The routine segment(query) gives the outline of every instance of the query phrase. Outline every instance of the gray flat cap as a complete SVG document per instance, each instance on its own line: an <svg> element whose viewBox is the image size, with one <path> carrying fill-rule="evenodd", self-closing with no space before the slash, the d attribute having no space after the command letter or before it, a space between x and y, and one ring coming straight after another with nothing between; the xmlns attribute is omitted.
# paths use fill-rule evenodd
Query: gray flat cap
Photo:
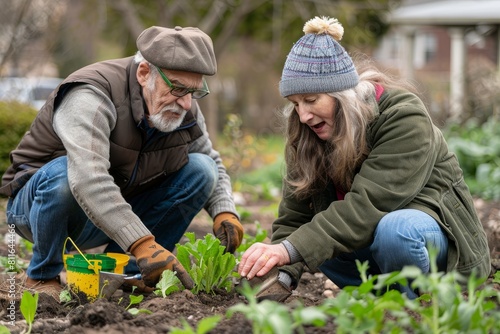
<svg viewBox="0 0 500 334"><path fill-rule="evenodd" d="M141 33L137 39L136 43L139 50L145 59L154 65L167 70L173 70L191 72L206 75L214 75L217 70L217 66L211 38L199 29L191 27L176 27L172 29L163 27L152 26Z"/></svg>

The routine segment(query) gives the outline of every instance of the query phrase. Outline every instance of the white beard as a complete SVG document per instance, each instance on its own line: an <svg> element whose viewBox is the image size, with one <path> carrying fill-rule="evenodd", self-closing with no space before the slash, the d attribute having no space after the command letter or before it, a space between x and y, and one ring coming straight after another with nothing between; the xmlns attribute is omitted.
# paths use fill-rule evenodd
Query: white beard
<svg viewBox="0 0 500 334"><path fill-rule="evenodd" d="M152 116L149 116L149 121L152 126L158 130L162 132L171 132L178 128L184 119L187 111L181 108L175 104L170 104L162 109L160 112ZM168 117L168 113L176 113L181 116L173 118Z"/></svg>

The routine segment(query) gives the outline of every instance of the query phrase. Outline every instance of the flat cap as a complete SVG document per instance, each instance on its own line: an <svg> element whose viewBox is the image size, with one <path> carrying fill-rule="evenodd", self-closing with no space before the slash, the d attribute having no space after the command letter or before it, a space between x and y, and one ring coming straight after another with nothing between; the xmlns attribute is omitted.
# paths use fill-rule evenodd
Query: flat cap
<svg viewBox="0 0 500 334"><path fill-rule="evenodd" d="M138 37L136 42L138 49L146 60L159 67L167 70L171 70L191 72L206 75L214 75L217 70L217 66L211 38L199 29L192 27L181 27L169 28L153 26L143 31Z"/></svg>

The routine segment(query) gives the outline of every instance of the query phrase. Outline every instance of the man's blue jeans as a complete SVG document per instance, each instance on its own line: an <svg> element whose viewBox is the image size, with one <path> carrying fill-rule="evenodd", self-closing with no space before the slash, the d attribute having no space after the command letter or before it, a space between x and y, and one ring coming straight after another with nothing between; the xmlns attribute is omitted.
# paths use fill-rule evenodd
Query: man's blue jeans
<svg viewBox="0 0 500 334"><path fill-rule="evenodd" d="M63 245L68 236L74 240L80 249L88 249L109 243L104 252L124 252L118 245L91 222L75 200L69 188L67 177L67 157L60 157L48 163L38 170L25 185L7 205L7 223L15 225L16 231L20 236L33 242L33 255L27 270L28 277L39 280L55 278L63 268ZM195 215L202 210L207 200L214 190L218 179L218 170L214 161L207 155L194 153L189 155L189 162L182 169L165 179L161 184L126 201L131 205L133 211L142 221L155 237L156 241L167 249L172 250L185 232ZM134 262L125 270L133 272L137 270Z"/></svg>
<svg viewBox="0 0 500 334"><path fill-rule="evenodd" d="M446 271L448 247L448 239L436 221L429 215L421 211L412 209L404 209L389 213L381 219L374 233L374 240L371 246L351 253L344 253L333 259L326 261L320 266L320 270L340 288L347 286L359 286L362 282L355 262L356 258L361 262L369 261L368 274L375 275L399 271L405 266L413 265L421 269L423 273L428 273L430 269L430 263L428 248L433 247L438 250L437 263L439 271ZM397 286L396 288L402 292L406 292L409 298L416 298L417 294L408 286Z"/></svg>

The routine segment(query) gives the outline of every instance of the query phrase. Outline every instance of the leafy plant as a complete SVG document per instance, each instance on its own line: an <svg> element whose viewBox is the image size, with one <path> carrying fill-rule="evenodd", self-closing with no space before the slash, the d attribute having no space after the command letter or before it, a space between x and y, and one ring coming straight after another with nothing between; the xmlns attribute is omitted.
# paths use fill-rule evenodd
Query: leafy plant
<svg viewBox="0 0 500 334"><path fill-rule="evenodd" d="M500 271L497 271L494 275L493 279L493 283L497 283L500 284Z"/></svg>
<svg viewBox="0 0 500 334"><path fill-rule="evenodd" d="M211 234L207 234L204 239L196 239L195 234L188 231L185 235L189 241L182 245L178 243L176 246L177 250L177 257L180 263L184 266L194 282L193 294L197 294L201 291L208 293L213 293L215 289L225 289L230 292L233 286L231 274L235 268L236 262L234 255L225 252L225 247L220 245L220 240Z"/></svg>
<svg viewBox="0 0 500 334"><path fill-rule="evenodd" d="M310 307L305 307L301 304L298 304L291 314L292 314L293 322L292 327L296 329L296 331L300 332L304 332L303 325L312 325L316 327L323 327L327 322L329 318L325 312L319 307L312 306Z"/></svg>
<svg viewBox="0 0 500 334"><path fill-rule="evenodd" d="M246 281L238 291L248 299L248 304L239 303L229 308L225 315L230 318L237 312L244 314L247 319L251 321L253 333L271 334L278 333L285 334L292 333L292 320L288 308L284 305L274 301L268 300L264 300L259 303L255 297L259 287L252 288Z"/></svg>
<svg viewBox="0 0 500 334"><path fill-rule="evenodd" d="M21 312L25 319L29 327L28 328L27 334L31 333L32 327L36 313L37 308L38 304L38 296L39 298L38 292L35 292L33 296L29 291L25 290L21 298L20 308Z"/></svg>
<svg viewBox="0 0 500 334"><path fill-rule="evenodd" d="M207 333L216 327L223 316L217 315L209 317L200 320L195 331L189 324L185 319L181 319L182 324L184 328L171 328L169 332L171 334L203 334Z"/></svg>
<svg viewBox="0 0 500 334"><path fill-rule="evenodd" d="M445 130L445 132L450 150L456 154L464 173L465 178L468 185L473 193L480 196L485 199L500 199L500 122L493 118L479 126L473 119L464 125L454 124Z"/></svg>
<svg viewBox="0 0 500 334"><path fill-rule="evenodd" d="M500 333L500 313L497 306L500 301L500 292L473 275L466 279L456 272L438 272L435 263L435 250L429 250L431 261L431 273L423 274L417 267L405 267L400 271L381 275L367 276L368 263L357 263L362 283L358 286L344 287L334 299L327 298L318 306L305 307L298 302L293 309L284 308L283 304L268 300L257 303L255 297L258 287L253 290L247 284L243 284L239 292L247 298L249 304L238 304L230 308L225 315L230 318L236 311L244 314L247 319L251 321L254 333L305 333L303 326L308 325L322 327L329 321L334 321L336 333L450 333ZM407 295L393 288L396 284L409 286L422 294L418 299L409 299ZM500 279L500 273L496 272L494 282Z"/></svg>
<svg viewBox="0 0 500 334"><path fill-rule="evenodd" d="M154 292L155 295L161 295L164 299L168 295L181 289L179 287L180 281L172 270L165 270L162 274L160 281L158 282L156 286L157 291L156 289Z"/></svg>
<svg viewBox="0 0 500 334"><path fill-rule="evenodd" d="M61 303L67 303L71 301L72 299L71 292L68 290L65 289L60 292L59 299Z"/></svg>
<svg viewBox="0 0 500 334"><path fill-rule="evenodd" d="M0 265L3 269L2 273L12 272L16 272L18 273L27 268L28 264L27 262L17 257L0 256Z"/></svg>
<svg viewBox="0 0 500 334"><path fill-rule="evenodd" d="M133 315L136 315L140 313L144 313L151 314L152 312L146 309L143 309L131 308L132 305L138 304L143 300L144 296L145 295L136 295L130 294L129 297L129 303L125 309L127 311ZM136 287L134 285L132 292L132 294Z"/></svg>

